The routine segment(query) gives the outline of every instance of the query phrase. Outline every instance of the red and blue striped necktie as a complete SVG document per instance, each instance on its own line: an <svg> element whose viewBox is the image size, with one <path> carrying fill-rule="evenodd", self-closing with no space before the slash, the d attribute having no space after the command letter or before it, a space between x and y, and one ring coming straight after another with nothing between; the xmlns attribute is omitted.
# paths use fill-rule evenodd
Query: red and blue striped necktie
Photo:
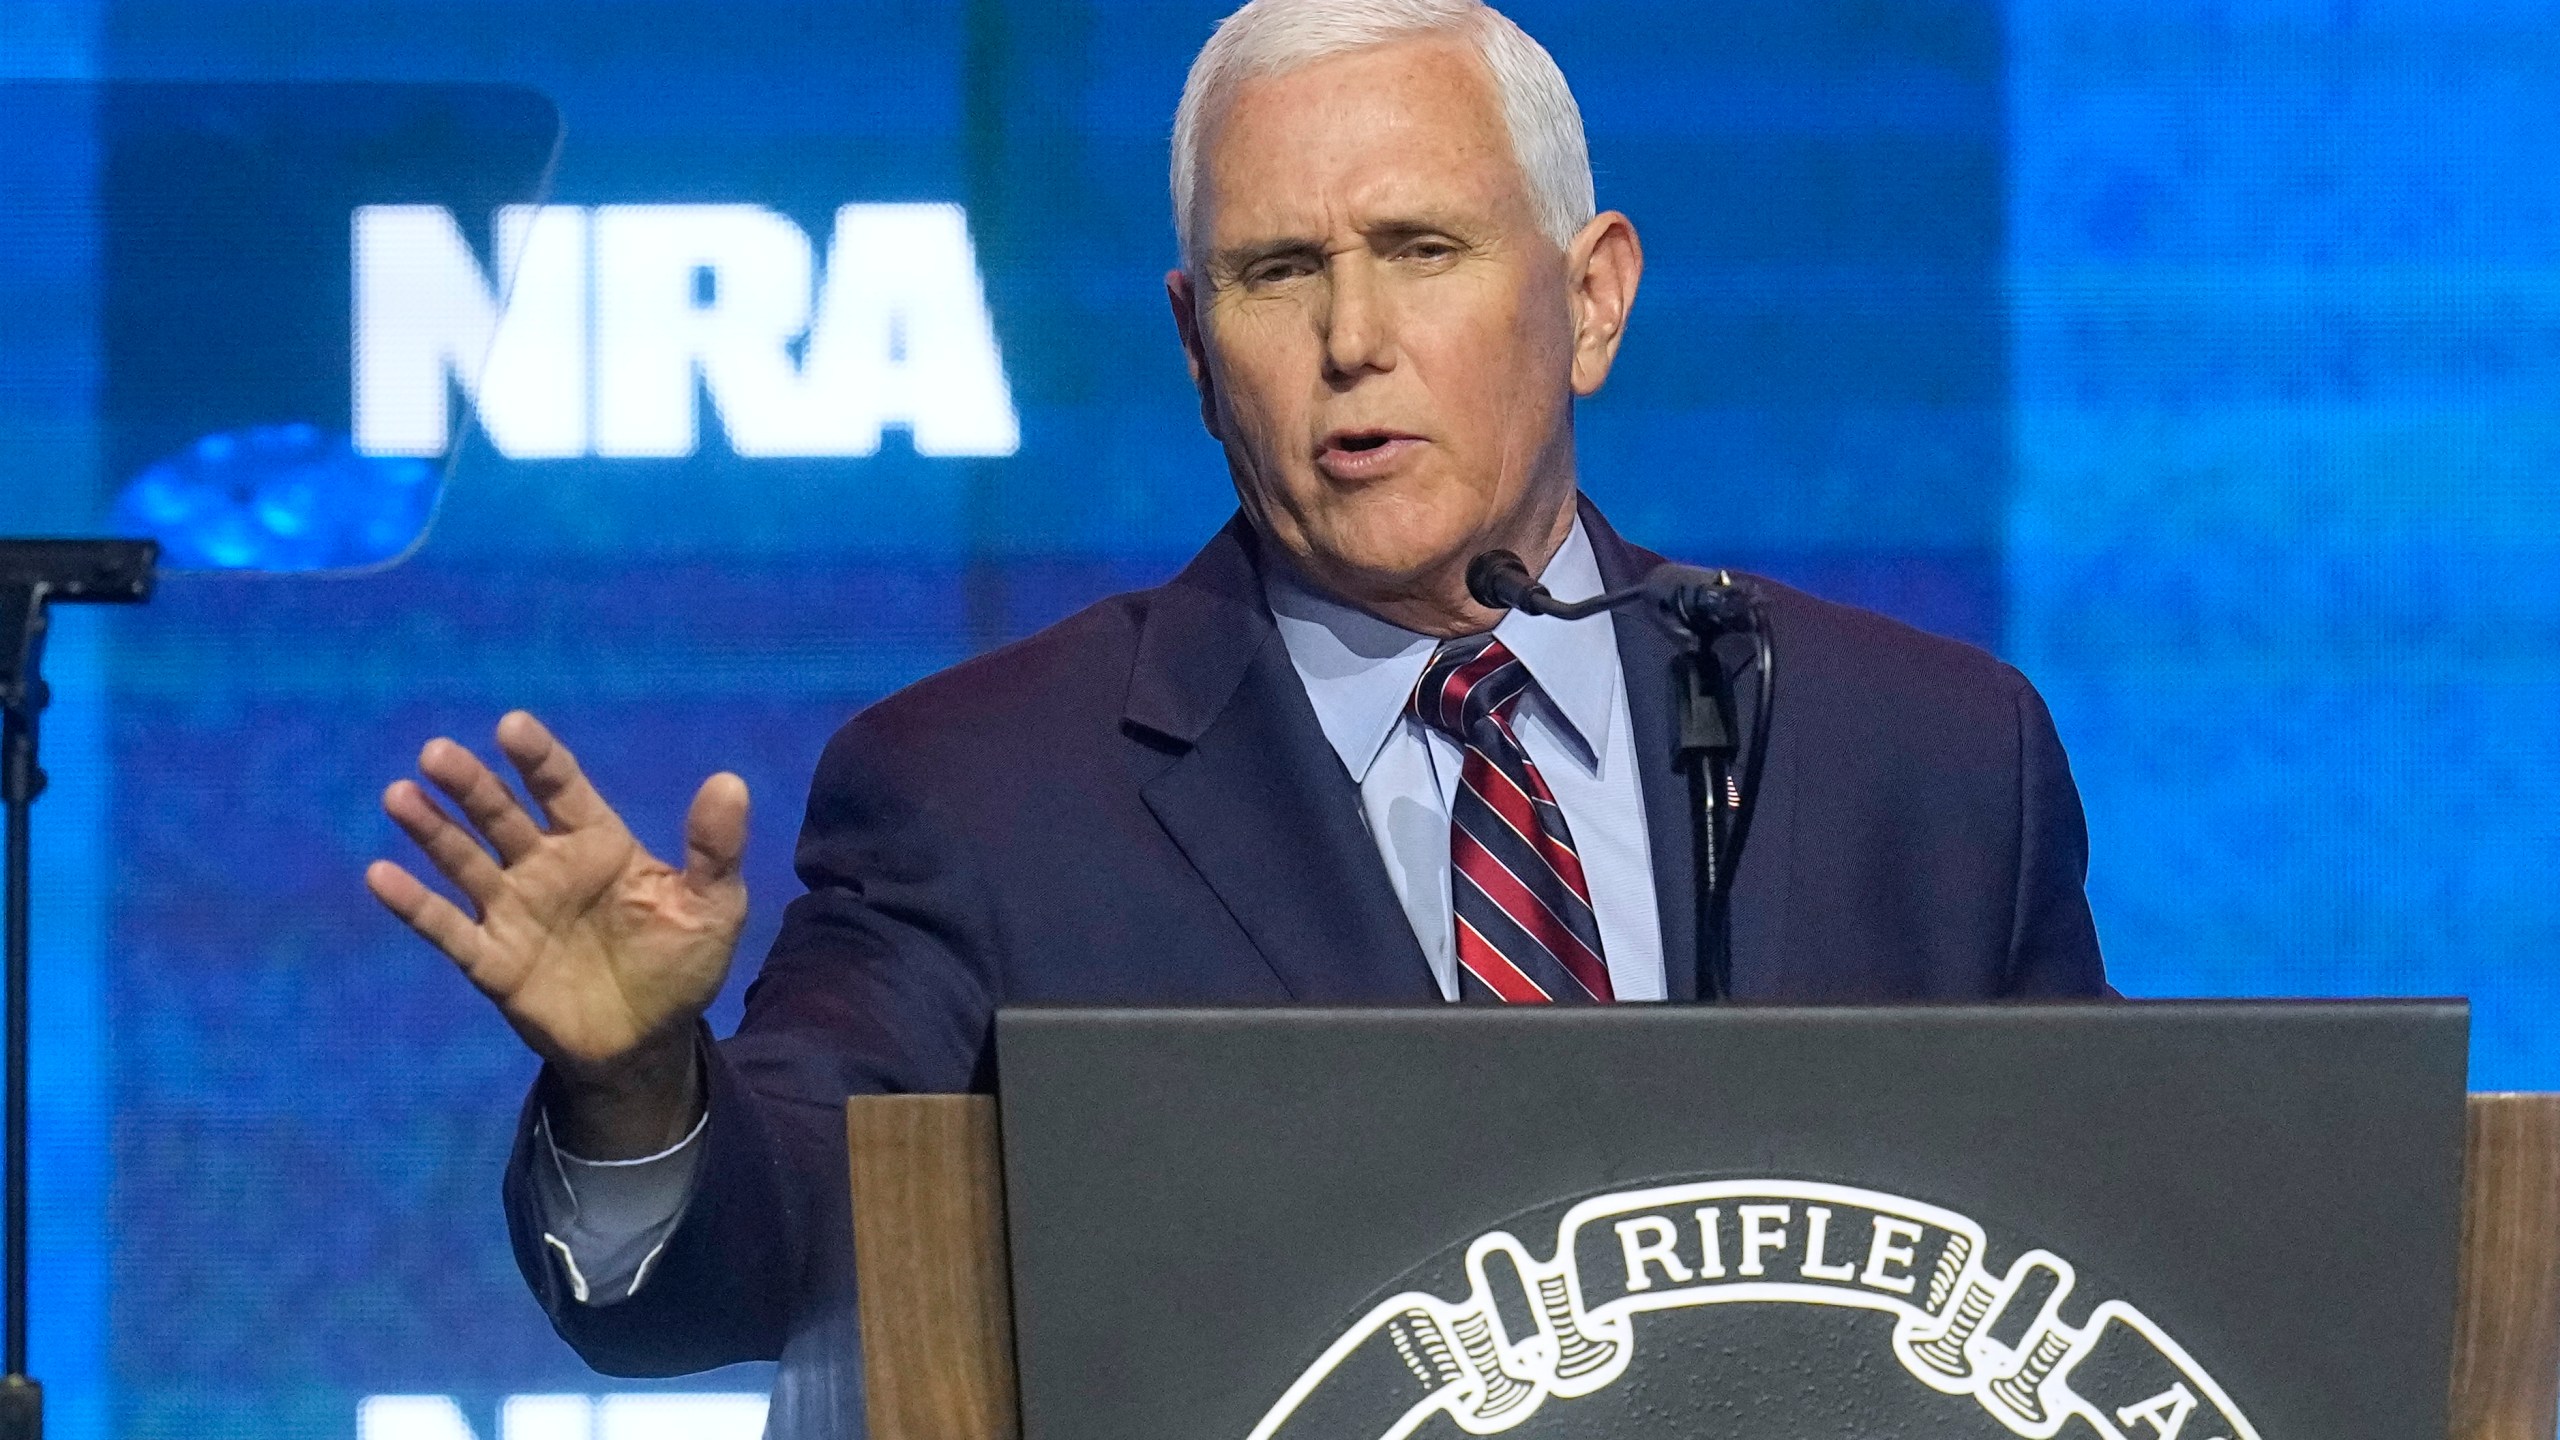
<svg viewBox="0 0 2560 1440"><path fill-rule="evenodd" d="M1587 881L1562 811L1514 732L1513 717L1531 682L1525 664L1488 633L1447 642L1432 656L1409 702L1408 714L1459 742L1464 752L1460 787L1451 808L1451 886L1461 999L1533 1003L1587 1003L1614 999Z"/></svg>

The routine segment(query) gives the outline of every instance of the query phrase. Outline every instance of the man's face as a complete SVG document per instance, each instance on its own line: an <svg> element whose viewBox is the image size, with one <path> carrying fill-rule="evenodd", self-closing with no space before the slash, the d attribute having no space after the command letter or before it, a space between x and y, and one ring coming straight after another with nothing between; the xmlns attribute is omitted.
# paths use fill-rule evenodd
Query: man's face
<svg viewBox="0 0 2560 1440"><path fill-rule="evenodd" d="M1540 564L1570 528L1574 479L1570 403L1604 376L1624 312L1593 314L1586 273L1600 231L1623 236L1622 270L1635 242L1622 217L1604 216L1566 253L1540 231L1488 71L1462 43L1432 38L1360 51L1244 86L1206 139L1195 218L1198 271L1168 277L1210 429L1223 443L1243 506L1258 528L1326 589L1414 627L1453 633L1490 622L1463 599L1463 566L1484 547L1509 546Z"/></svg>

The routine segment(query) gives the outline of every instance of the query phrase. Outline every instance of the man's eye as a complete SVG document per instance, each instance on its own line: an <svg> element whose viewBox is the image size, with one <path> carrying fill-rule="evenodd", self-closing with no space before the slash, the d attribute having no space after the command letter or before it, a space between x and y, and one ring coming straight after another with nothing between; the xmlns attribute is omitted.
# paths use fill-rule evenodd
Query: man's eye
<svg viewBox="0 0 2560 1440"><path fill-rule="evenodd" d="M1458 248L1454 243L1439 239L1421 239L1409 243L1402 252L1408 258L1429 262L1441 261L1454 257L1458 252Z"/></svg>
<svg viewBox="0 0 2560 1440"><path fill-rule="evenodd" d="M1255 285L1275 283L1302 277L1311 272L1311 267L1302 259L1281 259L1261 262L1247 268L1244 277L1246 283Z"/></svg>

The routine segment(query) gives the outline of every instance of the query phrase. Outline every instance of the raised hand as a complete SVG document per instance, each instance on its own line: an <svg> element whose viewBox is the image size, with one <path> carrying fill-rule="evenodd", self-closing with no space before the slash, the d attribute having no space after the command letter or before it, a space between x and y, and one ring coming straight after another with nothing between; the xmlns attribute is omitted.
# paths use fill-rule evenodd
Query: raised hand
<svg viewBox="0 0 2560 1440"><path fill-rule="evenodd" d="M740 868L748 806L747 786L732 773L706 780L687 812L682 869L651 856L591 785L568 749L531 715L517 710L500 720L496 739L549 823L536 823L501 779L466 748L442 737L424 746L419 768L461 811L479 838L454 820L415 781L396 781L383 793L383 808L470 902L477 916L465 912L397 864L379 859L366 870L366 884L383 904L451 959L552 1069L563 1090L552 1116L562 1144L599 1160L651 1152L681 1137L700 1108L692 1050L694 1025L724 981L747 908Z"/></svg>

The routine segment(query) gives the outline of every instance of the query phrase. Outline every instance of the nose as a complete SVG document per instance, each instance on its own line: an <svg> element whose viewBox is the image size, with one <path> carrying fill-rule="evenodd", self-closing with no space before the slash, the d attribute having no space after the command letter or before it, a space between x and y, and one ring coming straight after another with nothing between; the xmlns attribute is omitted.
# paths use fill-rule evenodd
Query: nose
<svg viewBox="0 0 2560 1440"><path fill-rule="evenodd" d="M1364 374L1391 371L1395 362L1393 319L1373 258L1363 248L1332 257L1328 264L1328 302L1321 320L1328 382L1344 386Z"/></svg>

